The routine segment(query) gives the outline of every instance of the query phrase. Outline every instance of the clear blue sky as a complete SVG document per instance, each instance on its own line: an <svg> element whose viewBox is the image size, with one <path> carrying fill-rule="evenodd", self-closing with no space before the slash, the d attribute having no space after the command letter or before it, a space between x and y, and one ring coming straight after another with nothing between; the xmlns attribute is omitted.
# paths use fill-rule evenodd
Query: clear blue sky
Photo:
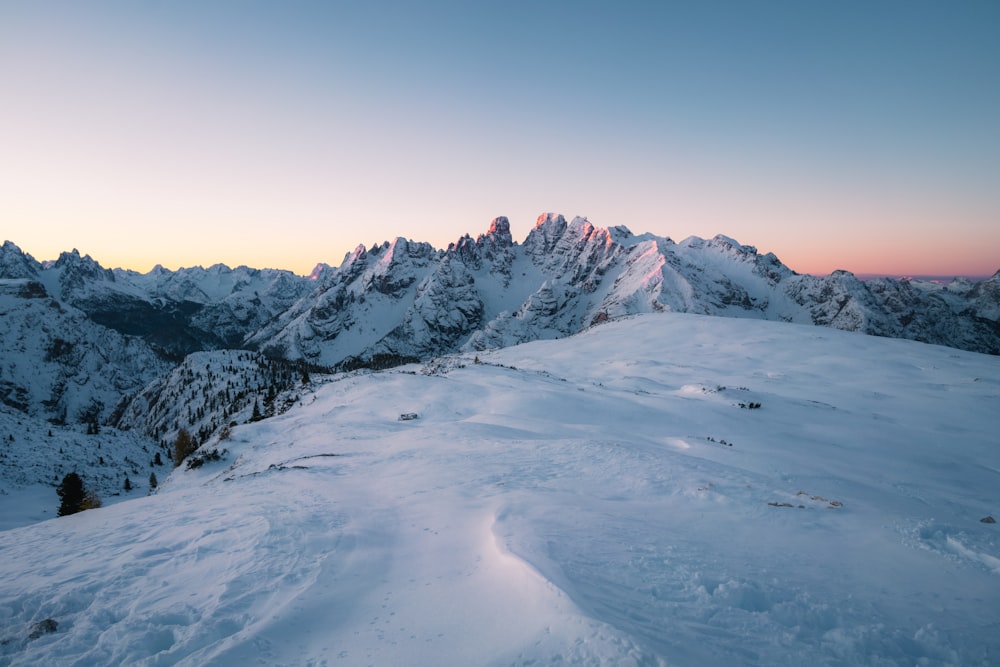
<svg viewBox="0 0 1000 667"><path fill-rule="evenodd" d="M1000 268L1000 2L847 1L731 2L61 2L0 0L0 234L41 260L75 246L104 264L143 270L221 262L308 272L317 261L337 264L352 247L402 236L443 247L464 233L479 234L495 215L509 215L516 240L524 239L539 214L548 211L672 237L727 235L776 254L795 270L822 274L841 267L858 273L989 274Z"/></svg>

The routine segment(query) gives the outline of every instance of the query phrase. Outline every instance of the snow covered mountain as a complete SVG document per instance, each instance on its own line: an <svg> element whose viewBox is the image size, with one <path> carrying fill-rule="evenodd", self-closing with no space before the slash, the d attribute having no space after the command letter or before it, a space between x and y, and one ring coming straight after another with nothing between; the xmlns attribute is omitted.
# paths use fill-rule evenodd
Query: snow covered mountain
<svg viewBox="0 0 1000 667"><path fill-rule="evenodd" d="M309 282L286 271L228 268L221 265L170 272L159 268L145 275L102 268L96 261L75 251L62 254L56 261L42 265L9 241L0 248L0 350L4 364L0 368L0 402L24 413L60 424L96 421L115 424L125 406L123 402L166 373L191 352L241 346L246 337L309 291Z"/></svg>
<svg viewBox="0 0 1000 667"><path fill-rule="evenodd" d="M513 240L508 219L497 217L477 239L467 235L443 250L402 238L349 253L339 267L320 265L308 279L286 271L217 265L169 271L159 267L146 274L107 268L75 250L47 263L38 262L9 241L0 246L0 405L36 422L36 433L49 424L69 427L90 424L139 430L158 448L185 427L205 442L230 422L244 420L255 403L292 400L298 376L307 369L381 367L462 351L476 352L578 333L599 322L645 312L680 312L820 325L882 336L906 338L992 354L1000 353L1000 273L978 284L957 281L945 286L927 282L883 279L862 282L846 271L822 277L796 274L774 257L726 237L673 239L633 234L625 227L597 228L585 219L545 214L521 244ZM237 364L224 349L244 349Z"/></svg>
<svg viewBox="0 0 1000 667"><path fill-rule="evenodd" d="M155 494L0 533L0 665L385 665L990 665L1000 656L996 609L1000 608L1000 535L990 517L1000 517L1000 451L996 446L1000 357L810 326L657 312L601 324L573 337L442 357L385 371L314 375L282 415L235 426L228 438L202 447L226 449L220 460L161 474ZM254 354L213 352L194 355L158 388L165 394L266 381ZM514 255L509 265L513 277L539 266ZM17 514L25 506L0 495L0 515ZM51 464L38 449L19 452L44 468ZM405 256L414 267L428 260L418 246ZM622 263L630 253L605 246ZM180 394L169 403L201 404Z"/></svg>
<svg viewBox="0 0 1000 667"><path fill-rule="evenodd" d="M0 249L0 280L28 280L36 295L43 294L63 307L78 311L95 323L124 335L140 339L160 356L177 362L188 353L201 350L240 347L246 337L272 318L283 312L311 288L308 281L287 271L241 267L231 269L223 265L189 268L171 271L158 267L146 275L120 269L106 269L88 255L82 256L76 251L62 253L56 261L42 264L8 241Z"/></svg>
<svg viewBox="0 0 1000 667"><path fill-rule="evenodd" d="M123 399L167 371L171 365L163 359L142 339L122 334L96 322L84 312L56 298L36 276L22 278L6 278L0 279L0 394L0 402L26 415L60 424L112 421L116 408Z"/></svg>
<svg viewBox="0 0 1000 667"><path fill-rule="evenodd" d="M467 235L443 251L401 238L367 249L361 245L337 268L324 271L313 292L252 335L246 342L278 355L330 366L349 358L364 359L387 354L421 358L456 350L481 350L576 333L601 320L642 312L669 311L809 323L889 337L900 337L995 354L1000 352L1000 273L975 286L961 282L944 289L931 283L883 279L864 283L845 271L822 277L795 274L772 254L760 255L755 249L720 235L710 240L691 238L679 243L649 235L636 236L623 227L599 229L581 217L568 222L561 215L542 215L522 245L512 242L507 218L498 218L475 241Z"/></svg>
<svg viewBox="0 0 1000 667"><path fill-rule="evenodd" d="M710 240L691 237L679 243L647 234L636 236L624 227L596 228L587 219L542 215L522 245L512 241L508 219L499 217L476 240L466 235L444 250L403 238L351 252L338 268L322 267L309 279L283 271L216 266L168 271L159 267L148 274L106 269L75 250L44 266L7 241L0 249L0 276L7 294L41 294L110 330L142 341L161 356L175 362L194 351L229 348L248 348L331 367L348 360L363 362L380 355L417 359L460 350L480 350L577 333L598 321L641 312L668 311L808 323L883 336L905 338L994 354L1000 353L1000 273L977 285L959 281L945 287L926 282L883 279L863 282L842 270L823 277L796 274L774 257L720 235Z"/></svg>

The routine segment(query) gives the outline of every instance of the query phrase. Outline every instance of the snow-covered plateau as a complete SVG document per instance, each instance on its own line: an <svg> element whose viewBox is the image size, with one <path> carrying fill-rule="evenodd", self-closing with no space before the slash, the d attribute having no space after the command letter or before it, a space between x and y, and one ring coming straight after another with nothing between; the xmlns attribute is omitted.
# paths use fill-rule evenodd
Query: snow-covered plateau
<svg viewBox="0 0 1000 667"><path fill-rule="evenodd" d="M202 445L225 451L221 460L162 473L155 493L0 532L0 665L995 665L1000 663L1000 527L983 519L1000 516L1000 356L799 324L665 312L615 318L569 338L443 356L394 369L311 376L284 413L234 427L229 437ZM7 495L0 509L16 525L14 495ZM72 440L60 429L49 438Z"/></svg>

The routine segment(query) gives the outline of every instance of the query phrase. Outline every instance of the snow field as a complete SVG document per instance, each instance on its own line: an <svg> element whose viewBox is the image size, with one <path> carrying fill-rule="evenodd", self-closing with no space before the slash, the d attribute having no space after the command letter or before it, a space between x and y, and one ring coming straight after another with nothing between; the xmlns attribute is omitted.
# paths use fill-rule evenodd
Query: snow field
<svg viewBox="0 0 1000 667"><path fill-rule="evenodd" d="M1000 656L1000 537L979 518L1000 512L1000 455L995 446L1000 359L920 344L775 323L663 314L606 323L568 340L538 342L501 351L460 356L383 373L337 376L284 415L234 429L227 461L174 472L154 496L0 533L0 664L276 665L497 664L690 665L991 664ZM57 632L27 641L28 627L48 617L60 623Z"/></svg>

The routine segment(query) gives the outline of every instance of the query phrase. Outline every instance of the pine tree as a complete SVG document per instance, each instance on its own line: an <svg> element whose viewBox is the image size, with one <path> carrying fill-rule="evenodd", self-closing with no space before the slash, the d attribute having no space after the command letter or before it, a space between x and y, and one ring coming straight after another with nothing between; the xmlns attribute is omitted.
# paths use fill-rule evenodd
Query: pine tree
<svg viewBox="0 0 1000 667"><path fill-rule="evenodd" d="M128 476L126 476L124 484L124 487L123 487L126 492L131 491L133 487L132 486L131 482Z"/></svg>
<svg viewBox="0 0 1000 667"><path fill-rule="evenodd" d="M158 485L158 481L155 472L151 472L149 479L149 485L151 489L155 489Z"/></svg>
<svg viewBox="0 0 1000 667"><path fill-rule="evenodd" d="M61 482L57 488L57 494L61 500L60 506L58 510L58 516L66 516L81 511L83 502L85 497L85 492L83 482L79 475L73 471L64 476Z"/></svg>

